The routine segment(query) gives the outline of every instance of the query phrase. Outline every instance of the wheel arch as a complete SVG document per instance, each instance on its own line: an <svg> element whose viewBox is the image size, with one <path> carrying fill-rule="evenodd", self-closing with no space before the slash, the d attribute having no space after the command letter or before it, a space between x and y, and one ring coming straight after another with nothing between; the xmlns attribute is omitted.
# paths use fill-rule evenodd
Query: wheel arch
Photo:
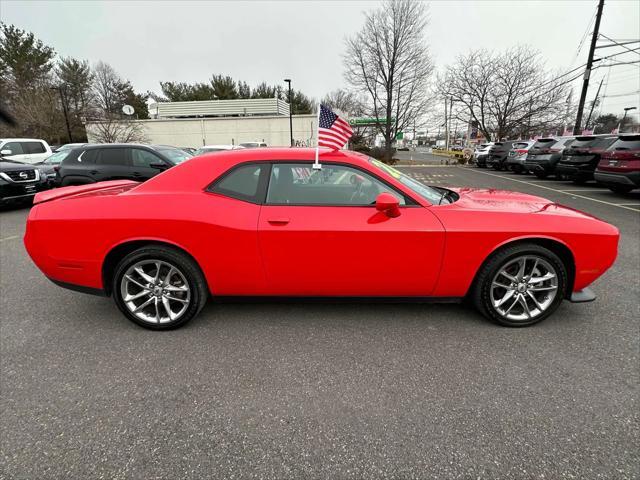
<svg viewBox="0 0 640 480"><path fill-rule="evenodd" d="M544 236L532 236L530 237L524 237L512 238L497 245L486 257L477 269L472 282L467 292L467 296L475 289L478 276L484 265L503 249L523 244L534 244L545 248L551 251L558 256L563 263L567 271L567 286L565 298L569 298L573 290L573 286L575 281L575 257L569 246L564 242L556 238Z"/></svg>
<svg viewBox="0 0 640 480"><path fill-rule="evenodd" d="M161 239L145 238L139 239L132 239L124 241L113 246L104 257L101 268L104 293L109 296L111 295L111 287L113 276L120 260L130 253L143 247L154 246L158 246L169 247L186 255L194 261L203 277L209 291L209 287L208 280L198 260L183 247L175 243Z"/></svg>

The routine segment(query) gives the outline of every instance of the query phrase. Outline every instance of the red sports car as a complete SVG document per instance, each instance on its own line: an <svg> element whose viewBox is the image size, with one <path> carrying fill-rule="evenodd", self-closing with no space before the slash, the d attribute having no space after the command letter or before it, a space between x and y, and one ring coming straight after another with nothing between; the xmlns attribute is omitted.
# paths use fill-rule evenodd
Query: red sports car
<svg viewBox="0 0 640 480"><path fill-rule="evenodd" d="M112 295L121 311L135 323L151 329L169 329L184 324L202 309L208 297L267 296L306 297L379 297L448 300L470 299L485 316L505 326L528 326L549 316L565 298L575 302L595 299L588 286L615 262L619 233L615 227L586 214L539 197L509 191L429 187L376 160L348 151L321 153L321 169L313 168L315 149L288 149L234 150L201 156L173 168L146 182L113 181L53 190L37 194L26 225L25 246L36 265L56 284L85 292Z"/></svg>

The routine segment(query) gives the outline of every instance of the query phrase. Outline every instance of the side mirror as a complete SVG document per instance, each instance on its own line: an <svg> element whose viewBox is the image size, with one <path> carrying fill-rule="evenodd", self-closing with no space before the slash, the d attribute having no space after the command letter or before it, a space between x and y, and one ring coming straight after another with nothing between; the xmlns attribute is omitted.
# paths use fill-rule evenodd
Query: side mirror
<svg viewBox="0 0 640 480"><path fill-rule="evenodd" d="M383 192L377 196L375 205L377 210L384 213L386 215L391 218L394 218L400 216L399 202L397 198L392 194Z"/></svg>
<svg viewBox="0 0 640 480"><path fill-rule="evenodd" d="M152 168L162 170L169 168L169 166L163 163L157 162L159 163L152 163L149 165L151 169Z"/></svg>
<svg viewBox="0 0 640 480"><path fill-rule="evenodd" d="M0 155L5 156L9 156L13 154L13 152L12 151L8 149L3 149L5 150L0 151Z"/></svg>

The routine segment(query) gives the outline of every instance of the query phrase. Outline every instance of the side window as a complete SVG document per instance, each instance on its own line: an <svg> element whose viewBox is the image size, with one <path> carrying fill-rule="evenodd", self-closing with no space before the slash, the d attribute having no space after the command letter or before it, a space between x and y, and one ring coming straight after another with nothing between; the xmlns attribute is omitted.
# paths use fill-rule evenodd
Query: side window
<svg viewBox="0 0 640 480"><path fill-rule="evenodd" d="M378 195L383 192L387 192L397 197L401 205L406 204L403 196L387 185L374 177L360 170L351 167L339 165L324 165L321 170L314 170L310 164L273 164L267 197L267 203L272 204L356 206L374 205Z"/></svg>
<svg viewBox="0 0 640 480"><path fill-rule="evenodd" d="M90 164L96 164L96 159L100 150L96 149L90 149L82 152L77 156L77 161L81 163Z"/></svg>
<svg viewBox="0 0 640 480"><path fill-rule="evenodd" d="M208 189L209 191L233 198L253 202L260 202L259 193L260 179L263 172L268 166L264 164L251 164L238 167L224 176Z"/></svg>
<svg viewBox="0 0 640 480"><path fill-rule="evenodd" d="M99 165L124 166L129 166L128 153L127 149L123 148L106 148L100 150L97 159L96 163Z"/></svg>
<svg viewBox="0 0 640 480"><path fill-rule="evenodd" d="M11 155L16 155L23 154L27 153L23 150L22 144L18 142L8 142L2 146L2 150L9 150L11 151Z"/></svg>
<svg viewBox="0 0 640 480"><path fill-rule="evenodd" d="M161 158L149 151L143 149L135 148L131 149L131 153L132 165L135 167L150 167L150 164L165 163Z"/></svg>
<svg viewBox="0 0 640 480"><path fill-rule="evenodd" d="M47 151L46 150L44 146L41 142L21 142L23 150L25 153L32 154L37 154L44 153Z"/></svg>

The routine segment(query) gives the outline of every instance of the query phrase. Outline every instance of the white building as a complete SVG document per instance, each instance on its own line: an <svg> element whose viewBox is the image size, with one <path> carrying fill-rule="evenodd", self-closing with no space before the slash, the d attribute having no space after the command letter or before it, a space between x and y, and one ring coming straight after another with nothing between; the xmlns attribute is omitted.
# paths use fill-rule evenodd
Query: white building
<svg viewBox="0 0 640 480"><path fill-rule="evenodd" d="M153 118L149 120L131 120L139 125L148 143L170 145L181 147L196 147L215 144L236 144L254 141L266 142L268 146L290 146L289 106L288 102L275 99L255 99L221 100L189 102L166 102L150 105L150 112ZM317 114L293 115L293 137L296 145L309 146L316 146ZM86 126L88 142L98 142L96 122L87 122Z"/></svg>

